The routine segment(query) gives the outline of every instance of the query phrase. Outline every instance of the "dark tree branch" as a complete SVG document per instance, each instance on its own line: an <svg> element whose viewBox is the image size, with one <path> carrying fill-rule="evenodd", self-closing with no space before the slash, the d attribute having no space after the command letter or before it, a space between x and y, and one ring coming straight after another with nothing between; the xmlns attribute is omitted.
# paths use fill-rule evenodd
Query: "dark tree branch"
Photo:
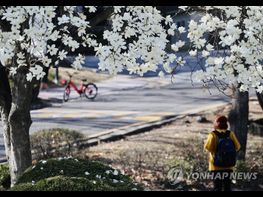
<svg viewBox="0 0 263 197"><path fill-rule="evenodd" d="M105 10L98 14L90 20L90 26L95 27L93 26L97 26L100 23L108 19L114 11L113 7L107 7L109 8L105 8Z"/></svg>
<svg viewBox="0 0 263 197"><path fill-rule="evenodd" d="M263 111L263 93L260 93L256 92L256 93L258 100L259 103Z"/></svg>
<svg viewBox="0 0 263 197"><path fill-rule="evenodd" d="M0 77L1 81L0 86L0 106L4 106L2 105L4 104L10 108L11 106L11 98L12 100L11 94L11 90L8 78L8 75L6 71L5 67L3 67L0 63Z"/></svg>

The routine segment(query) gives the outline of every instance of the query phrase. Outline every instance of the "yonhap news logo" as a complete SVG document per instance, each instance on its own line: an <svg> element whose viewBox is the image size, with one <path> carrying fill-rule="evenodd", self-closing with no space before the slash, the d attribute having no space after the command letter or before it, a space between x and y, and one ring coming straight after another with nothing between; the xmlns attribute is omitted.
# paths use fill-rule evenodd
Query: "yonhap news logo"
<svg viewBox="0 0 263 197"><path fill-rule="evenodd" d="M214 171L202 172L188 172L184 171L182 167L173 167L172 169L171 167L167 173L167 178L168 182L172 185L175 185L185 180L192 180L196 181L201 180L211 180L220 179L222 180L228 178L226 179L237 180L246 180L248 181L253 180L257 180L258 177L258 173L256 172L221 172L219 173Z"/></svg>
<svg viewBox="0 0 263 197"><path fill-rule="evenodd" d="M172 168L168 171L167 176L168 181L171 185L175 185L183 181L184 179L184 173L183 169L179 167L180 168L174 167L176 168Z"/></svg>

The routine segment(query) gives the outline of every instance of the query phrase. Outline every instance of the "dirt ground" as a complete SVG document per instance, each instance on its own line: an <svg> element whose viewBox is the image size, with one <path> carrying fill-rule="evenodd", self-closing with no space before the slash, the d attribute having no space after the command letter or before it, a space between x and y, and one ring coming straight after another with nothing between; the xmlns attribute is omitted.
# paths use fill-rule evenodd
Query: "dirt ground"
<svg viewBox="0 0 263 197"><path fill-rule="evenodd" d="M213 130L213 121L216 114L228 115L227 114L231 106L227 105L224 107L213 109L179 119L172 123L145 133L127 137L124 140L101 144L98 146L88 148L77 154L81 157L86 157L102 161L109 164L114 167L119 169L131 176L137 181L144 185L148 190L212 190L212 181L189 180L185 178L178 184L172 185L167 178L167 174L172 167L182 167L185 172L207 171L207 154L203 149L203 145L208 133ZM254 172L260 172L259 178L255 182L247 181L233 181L233 186L234 190L263 190L263 181L262 177L263 167L263 137L249 134L248 139L246 161L238 163L236 170ZM249 118L252 120L263 118L263 113L255 98L251 98L250 103L250 113ZM203 122L199 123L202 116L206 119Z"/></svg>

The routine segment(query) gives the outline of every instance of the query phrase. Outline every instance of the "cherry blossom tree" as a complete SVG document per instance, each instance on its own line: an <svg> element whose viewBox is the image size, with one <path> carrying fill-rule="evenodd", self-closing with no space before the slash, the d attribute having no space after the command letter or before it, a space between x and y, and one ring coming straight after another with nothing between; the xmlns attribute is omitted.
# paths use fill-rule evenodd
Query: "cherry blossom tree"
<svg viewBox="0 0 263 197"><path fill-rule="evenodd" d="M31 124L30 109L32 94L32 90L34 82L39 81L45 74L42 68L48 67L52 64L57 64L65 58L69 50L74 51L81 46L95 46L97 42L93 39L94 35L86 33L86 29L90 28L84 16L76 12L74 7L36 6L18 6L14 7L2 6L0 8L0 49L1 75L7 76L3 78L4 84L9 84L2 89L4 97L1 97L1 118L3 123L4 131L5 149L9 164L12 184L14 184L25 169L30 166L32 161L31 154L29 136L29 129ZM74 62L72 66L79 67L84 58L80 54ZM95 7L91 6L85 7L91 12L95 12ZM77 34L78 37L75 41L71 36ZM55 43L60 40L60 47ZM62 9L62 12L58 11Z"/></svg>
<svg viewBox="0 0 263 197"><path fill-rule="evenodd" d="M169 63L176 61L182 64L182 59L173 54L165 54L165 48L168 42L167 35L172 35L178 30L174 24L171 17L163 17L157 9L151 6L114 6L112 16L112 29L104 32L104 39L108 42L108 46L96 41L96 35L92 34L90 22L84 13L91 13L96 12L96 6L83 6L84 12L76 11L77 6L0 6L0 72L1 76L0 97L0 107L1 115L4 131L5 149L9 164L12 185L16 183L21 174L31 165L32 159L30 147L29 130L31 125L30 108L32 93L32 84L36 81L41 80L45 74L43 68L51 65L58 65L60 61L66 58L69 52L77 52L80 47L89 48L94 48L100 60L100 69L107 70L112 74L127 69L132 73L142 74L150 70L156 71L158 64L163 64L166 69L170 70ZM84 55L78 54L71 66L77 69L84 63ZM181 47L183 43L179 43L176 47Z"/></svg>
<svg viewBox="0 0 263 197"><path fill-rule="evenodd" d="M51 65L57 65L71 52L77 52L79 48L93 48L100 60L99 69L106 70L111 74L115 74L125 69L132 73L142 75L149 71L157 72L158 66L162 65L165 71L172 73L175 68L171 68L171 63L182 66L186 63L184 59L176 54L186 43L180 39L171 47L175 53L167 53L165 49L169 43L168 36L179 35L186 30L182 27L177 28L170 16L164 17L159 10L151 6L114 6L111 15L112 27L103 34L106 44L97 42L96 35L91 33L92 27L88 18L84 13L91 13L96 12L96 6L83 6L84 12L77 12L76 6L18 6L14 7L0 6L0 59L1 63L0 70L1 79L0 90L0 104L1 118L3 123L6 154L9 162L12 185L16 182L25 169L30 166L32 161L29 137L29 131L31 123L30 108L32 93L32 84L36 81L41 80L45 74L43 68ZM262 45L261 41L262 33L262 7L235 6L231 7L207 6L202 8L206 13L199 22L190 21L188 37L192 43L192 48L189 54L193 56L201 54L206 63L203 70L195 72L195 77L206 84L210 81L217 81L228 86L232 86L236 88L232 114L231 125L236 132L242 144L243 158L245 154L248 117L248 89L251 87L262 93L262 78L263 74L261 61ZM79 53L71 65L78 70L84 62L84 56ZM158 75L163 76L162 71Z"/></svg>
<svg viewBox="0 0 263 197"><path fill-rule="evenodd" d="M249 96L249 89L254 88L259 98L263 91L263 57L262 53L263 49L263 27L263 6L181 6L180 9L191 14L194 10L204 13L199 21L191 20L188 27L188 38L191 44L189 52L189 56L196 56L201 66L201 70L195 71L192 76L197 81L204 83L204 87L208 87L211 82L224 94L230 89L232 90L232 109L229 115L229 119L231 128L236 134L242 146L237 159L244 159L245 157L248 130ZM175 54L185 45L185 41L179 40L171 46L175 53L166 54L165 49L166 43L166 33L157 22L162 20L159 15L151 16L148 21L144 19L145 15L141 15L138 19L136 12L140 10L129 11L130 7L126 7L126 12L117 11L113 19L113 31L105 31L104 36L108 41L108 45L99 45L97 55L103 60L100 64L100 69L107 70L111 73L116 73L126 68L131 73L142 74L150 70L155 72L158 64L162 64L165 71L173 73L178 66L185 66L186 61ZM167 34L179 36L186 31L183 27L176 28L170 16L165 19L165 24L170 24ZM171 68L171 63L176 66ZM144 32L137 35L137 32ZM156 34L161 36L156 38ZM161 71L159 75L164 75ZM152 11L147 14L151 15Z"/></svg>
<svg viewBox="0 0 263 197"><path fill-rule="evenodd" d="M224 93L229 88L233 89L232 109L229 115L231 129L235 131L241 143L241 150L239 155L239 159L245 159L247 136L248 129L249 97L249 89L254 88L259 96L263 91L263 53L262 55L263 47L262 43L263 41L263 6L200 6L199 8L204 14L202 18L198 21L190 20L188 37L192 44L189 54L205 61L202 69L194 73L194 77L205 84L212 82L217 85L218 89ZM191 7L183 6L182 9L186 11L191 9Z"/></svg>

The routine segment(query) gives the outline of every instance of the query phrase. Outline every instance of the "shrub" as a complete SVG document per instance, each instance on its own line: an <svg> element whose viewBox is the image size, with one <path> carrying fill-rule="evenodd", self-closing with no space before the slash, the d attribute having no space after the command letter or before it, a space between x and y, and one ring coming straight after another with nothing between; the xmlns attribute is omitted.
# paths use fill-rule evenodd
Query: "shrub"
<svg viewBox="0 0 263 197"><path fill-rule="evenodd" d="M112 189L109 185L100 183L100 182L95 184L91 181L85 178L79 177L75 177L55 176L57 177L52 177L44 179L39 181L35 184L29 183L23 183L18 185L11 189L14 191L66 191L64 190L71 191L99 191L110 190Z"/></svg>
<svg viewBox="0 0 263 197"><path fill-rule="evenodd" d="M9 188L11 183L10 182L10 176L9 169L8 165L4 164L1 164L0 167L0 191L3 190L7 189Z"/></svg>
<svg viewBox="0 0 263 197"><path fill-rule="evenodd" d="M72 158L60 158L56 159L42 160L35 165L26 170L24 174L20 178L17 183L11 190L18 191L100 191L104 190L111 191L118 191L141 190L142 188L136 184L127 176L122 174L118 171L99 162L92 161L86 160L80 160Z"/></svg>
<svg viewBox="0 0 263 197"><path fill-rule="evenodd" d="M33 151L33 154L36 160L45 159L55 157L62 157L71 155L73 150L78 149L78 145L76 142L80 139L84 138L84 135L76 131L75 131L64 129L54 128L56 129L43 130L35 133L31 135L31 147Z"/></svg>
<svg viewBox="0 0 263 197"><path fill-rule="evenodd" d="M248 165L246 161L238 160L237 161L235 168L237 172L245 172L249 171L249 169Z"/></svg>

